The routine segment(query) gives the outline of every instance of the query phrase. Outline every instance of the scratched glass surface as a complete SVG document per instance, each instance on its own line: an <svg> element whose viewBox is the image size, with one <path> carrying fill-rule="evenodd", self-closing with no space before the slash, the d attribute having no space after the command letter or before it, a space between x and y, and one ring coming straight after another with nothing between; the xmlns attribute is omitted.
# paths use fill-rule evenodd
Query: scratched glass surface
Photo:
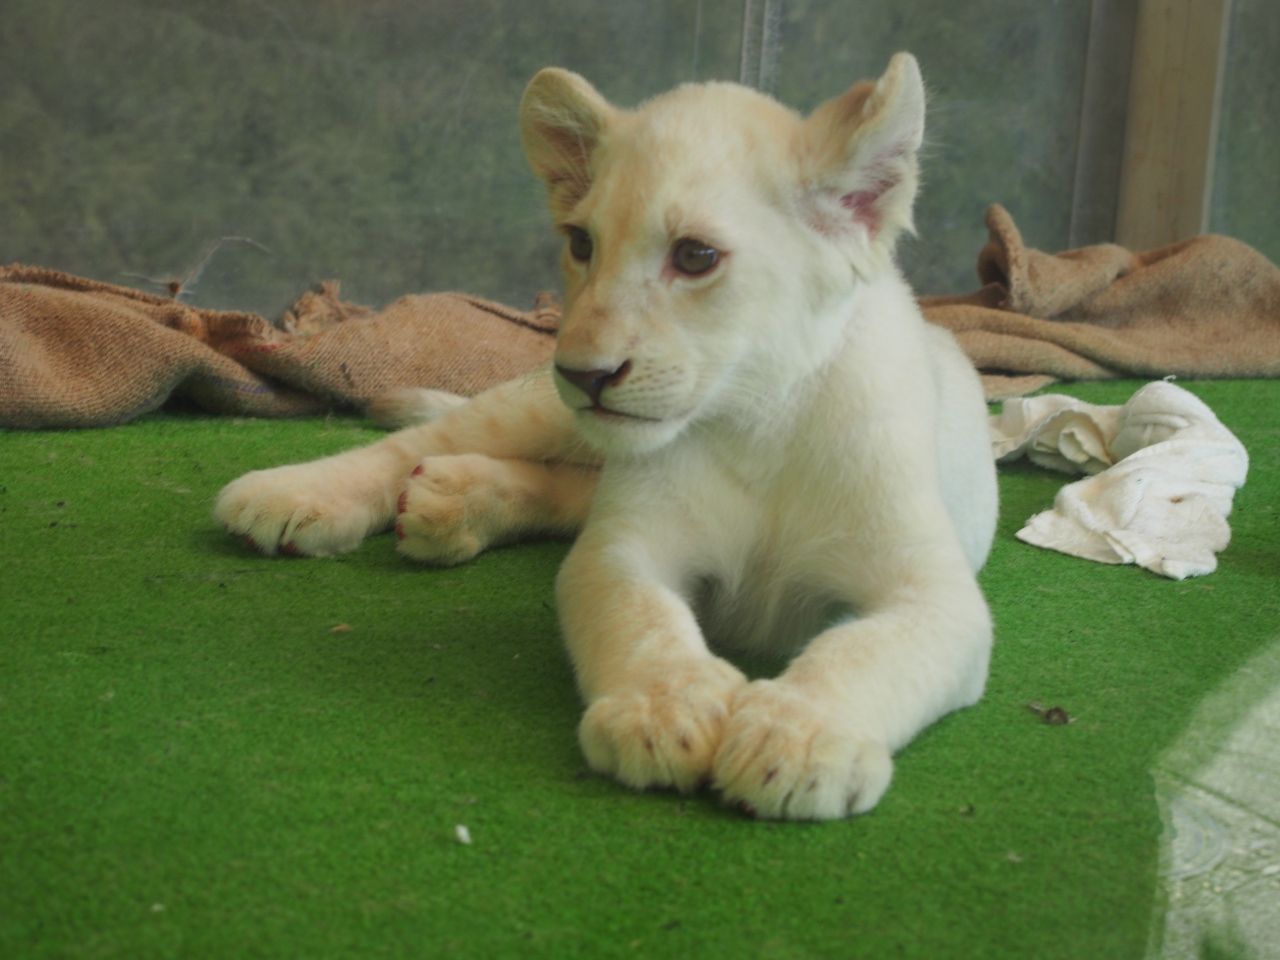
<svg viewBox="0 0 1280 960"><path fill-rule="evenodd" d="M1219 119L1219 140L1217 145L1210 219L1210 230L1238 237L1263 252L1274 262L1280 263L1280 126L1280 108L1277 104L1277 92L1280 88L1280 5L1274 0L1233 0Z"/></svg>
<svg viewBox="0 0 1280 960"><path fill-rule="evenodd" d="M539 289L556 288L558 239L550 232L542 192L520 153L516 109L523 86L539 67L556 64L580 71L618 104L630 105L685 80L739 78L743 0L555 0L383 0L361 4L319 0L7 0L0 46L0 261L38 264L162 293L177 283L182 300L204 307L251 309L273 318L320 279L341 279L344 297L376 306L408 292L458 288L528 308ZM918 54L932 95L917 239L906 244L901 262L921 293L971 289L987 203L1008 205L1031 243L1053 250L1065 245L1089 3L993 0L969 4L922 0L793 0L783 5L774 86L781 100L805 111L862 77L877 76L896 49Z"/></svg>

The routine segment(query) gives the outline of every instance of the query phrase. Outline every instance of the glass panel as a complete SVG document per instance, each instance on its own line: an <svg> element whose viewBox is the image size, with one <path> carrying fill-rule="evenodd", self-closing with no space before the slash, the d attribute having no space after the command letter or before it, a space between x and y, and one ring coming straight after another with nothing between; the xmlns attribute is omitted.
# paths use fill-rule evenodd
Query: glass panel
<svg viewBox="0 0 1280 960"><path fill-rule="evenodd" d="M365 0L6 0L0 52L0 262L23 261L153 290L194 270L222 236L253 239L224 242L183 296L194 305L250 309L275 317L305 289L323 278L340 278L345 297L374 305L408 292L457 288L529 307L536 291L559 285L555 263L560 241L549 231L543 192L524 162L516 124L522 88L541 66L560 64L585 74L608 96L626 105L694 77L737 79L741 0L593 2L589 0Z"/></svg>
<svg viewBox="0 0 1280 960"><path fill-rule="evenodd" d="M548 229L541 191L519 149L516 110L522 87L539 67L554 63L580 71L617 103L629 105L686 79L737 79L743 0L556 0L138 0L7 0L0 55L0 262L22 261L160 291L169 280L186 280L183 299L201 306L251 309L273 317L321 278L339 278L346 298L377 305L406 292L459 288L527 307L538 290L556 286L557 240ZM1032 244L1058 250L1066 241L1089 2L996 0L967 4L923 0L786 2L776 89L781 100L805 110L883 68L892 50L909 49L919 55L932 96L918 242L908 244L903 262L921 292L970 289L986 203L999 200L1011 209Z"/></svg>
<svg viewBox="0 0 1280 960"><path fill-rule="evenodd" d="M1275 0L1233 0L1221 105L1209 229L1244 240L1280 264L1280 130L1280 111L1275 107L1280 84L1280 7Z"/></svg>

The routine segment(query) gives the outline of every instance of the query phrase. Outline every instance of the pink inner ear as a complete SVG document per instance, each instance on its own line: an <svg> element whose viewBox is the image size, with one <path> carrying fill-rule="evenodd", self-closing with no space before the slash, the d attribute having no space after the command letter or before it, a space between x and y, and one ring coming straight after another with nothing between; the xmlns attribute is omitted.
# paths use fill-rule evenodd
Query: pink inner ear
<svg viewBox="0 0 1280 960"><path fill-rule="evenodd" d="M875 206L875 202L879 199L881 193L870 190L859 190L843 195L840 199L841 206L853 213L855 222L862 224L872 235L876 234L880 227L880 215Z"/></svg>
<svg viewBox="0 0 1280 960"><path fill-rule="evenodd" d="M855 223L860 224L874 237L879 233L883 225L884 213L882 202L887 194L899 184L902 177L901 160L911 152L908 144L893 142L882 148L861 164L859 180L865 187L843 194L840 198L841 207L851 212Z"/></svg>

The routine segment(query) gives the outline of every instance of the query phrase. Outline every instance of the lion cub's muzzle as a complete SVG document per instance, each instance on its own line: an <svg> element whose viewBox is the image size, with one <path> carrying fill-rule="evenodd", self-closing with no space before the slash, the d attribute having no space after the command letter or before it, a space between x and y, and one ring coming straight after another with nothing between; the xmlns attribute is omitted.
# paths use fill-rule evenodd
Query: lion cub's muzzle
<svg viewBox="0 0 1280 960"><path fill-rule="evenodd" d="M690 362L634 354L617 365L613 358L603 362L592 357L577 362L566 356L554 365L554 381L561 400L575 414L579 428L588 442L614 453L635 454L662 446L682 430L693 408L692 395L696 383Z"/></svg>
<svg viewBox="0 0 1280 960"><path fill-rule="evenodd" d="M627 360L614 370L595 369L591 370L580 370L568 368L557 363L554 367L561 377L584 393L590 399L592 407L601 407L601 395L606 388L620 385L630 373L632 368L631 360Z"/></svg>

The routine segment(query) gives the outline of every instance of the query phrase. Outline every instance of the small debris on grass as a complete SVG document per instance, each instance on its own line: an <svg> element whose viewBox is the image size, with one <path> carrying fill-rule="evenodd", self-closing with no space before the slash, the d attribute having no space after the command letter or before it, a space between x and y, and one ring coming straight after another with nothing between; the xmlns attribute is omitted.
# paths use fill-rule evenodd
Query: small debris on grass
<svg viewBox="0 0 1280 960"><path fill-rule="evenodd" d="M1006 860L1012 863L1021 863L1023 858L1015 852L1010 851L1006 855Z"/></svg>
<svg viewBox="0 0 1280 960"><path fill-rule="evenodd" d="M462 606L457 608L457 613L465 613L469 611L469 606Z"/></svg>
<svg viewBox="0 0 1280 960"><path fill-rule="evenodd" d="M464 825L459 824L455 826L455 835L459 843L465 845L469 845L473 842L468 828Z"/></svg>
<svg viewBox="0 0 1280 960"><path fill-rule="evenodd" d="M1075 722L1075 718L1071 717L1067 711L1060 706L1046 707L1035 700L1027 703L1027 707L1041 716L1046 724L1053 725L1064 725Z"/></svg>
<svg viewBox="0 0 1280 960"><path fill-rule="evenodd" d="M332 633L345 632L350 631L351 628L349 624L342 623L330 629Z"/></svg>
<svg viewBox="0 0 1280 960"><path fill-rule="evenodd" d="M150 908L152 912L162 912L165 908L164 904L158 903L153 903Z"/></svg>
<svg viewBox="0 0 1280 960"><path fill-rule="evenodd" d="M976 809L973 804L966 804L966 805L959 807L957 812L962 815L967 816L972 816L976 813Z"/></svg>

